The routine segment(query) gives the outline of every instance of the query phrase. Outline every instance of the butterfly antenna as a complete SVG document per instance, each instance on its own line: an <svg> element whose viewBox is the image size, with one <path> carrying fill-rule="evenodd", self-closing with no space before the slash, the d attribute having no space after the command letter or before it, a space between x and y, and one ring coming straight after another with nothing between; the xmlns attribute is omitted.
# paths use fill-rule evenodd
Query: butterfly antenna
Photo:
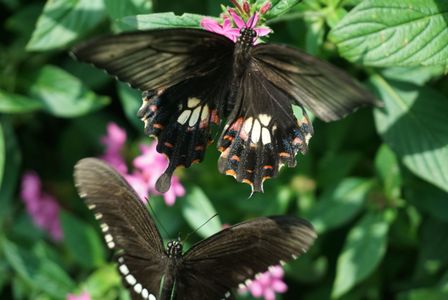
<svg viewBox="0 0 448 300"><path fill-rule="evenodd" d="M182 242L183 243L185 243L191 235L195 233L208 223L210 221L217 216L219 215L217 213L215 214L206 221L200 226L194 230L195 231L189 233Z"/></svg>
<svg viewBox="0 0 448 300"><path fill-rule="evenodd" d="M157 215L150 202L148 197L145 197L146 201L149 206L151 213L154 217L157 222L164 233L166 238L169 238L169 235L167 231L163 225L163 223L158 219Z"/></svg>

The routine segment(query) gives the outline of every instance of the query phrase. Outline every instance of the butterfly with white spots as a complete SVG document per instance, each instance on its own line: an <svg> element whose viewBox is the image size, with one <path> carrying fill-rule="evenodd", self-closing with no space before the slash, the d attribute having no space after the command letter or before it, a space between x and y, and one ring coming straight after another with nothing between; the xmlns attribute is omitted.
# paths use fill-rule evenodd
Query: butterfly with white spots
<svg viewBox="0 0 448 300"><path fill-rule="evenodd" d="M271 266L296 258L307 251L316 238L316 234L310 223L299 218L286 216L260 217L229 227L194 245L184 253L181 240L169 241L165 249L159 232L146 207L123 177L110 166L98 159L88 158L79 161L75 167L74 178L79 194L93 212L108 247L115 252L117 259L117 266L124 283L130 289L132 300L213 300L225 298L233 299L232 290L238 288L241 283L251 279L257 274L265 271ZM259 117L260 124L267 125L266 117Z"/></svg>

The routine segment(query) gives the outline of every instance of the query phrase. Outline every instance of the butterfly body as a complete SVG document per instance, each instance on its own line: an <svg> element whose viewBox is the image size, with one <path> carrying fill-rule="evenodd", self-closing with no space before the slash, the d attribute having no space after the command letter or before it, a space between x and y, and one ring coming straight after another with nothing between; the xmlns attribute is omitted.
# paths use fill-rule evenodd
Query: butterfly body
<svg viewBox="0 0 448 300"><path fill-rule="evenodd" d="M236 42L220 34L199 29L162 29L123 33L99 38L77 46L73 51L74 57L106 70L118 78L143 91L143 103L137 115L145 122L145 133L158 139L157 151L165 154L169 159L169 165L156 184L158 191L165 192L170 187L171 175L178 166L188 167L203 160L206 147L212 142L211 131L212 127L222 127L222 132L217 143L218 149L221 153L218 163L219 171L251 186L253 191L262 191L264 181L277 175L282 166L294 167L296 163L295 157L298 152L305 153L314 130L305 110L309 109L318 117L325 121L340 119L360 106L375 103L375 99L344 72L323 61L317 59L289 46L265 43L255 44L256 33L250 26L242 28ZM291 105L298 105L302 111L302 117L296 118Z"/></svg>
<svg viewBox="0 0 448 300"><path fill-rule="evenodd" d="M307 221L292 216L276 216L255 218L226 228L210 237L195 244L184 252L180 240L171 241L164 248L162 239L153 220L143 203L124 178L104 162L92 158L80 160L75 167L75 182L79 193L94 214L99 224L108 248L116 253L118 272L129 289L133 300L214 300L232 297L232 289L238 288L239 284L274 265L296 258L306 252L316 237L315 231Z"/></svg>

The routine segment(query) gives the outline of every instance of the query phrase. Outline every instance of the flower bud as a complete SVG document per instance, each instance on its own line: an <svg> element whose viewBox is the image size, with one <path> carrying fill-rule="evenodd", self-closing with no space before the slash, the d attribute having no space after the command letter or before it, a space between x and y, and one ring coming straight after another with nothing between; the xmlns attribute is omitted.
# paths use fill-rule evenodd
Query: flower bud
<svg viewBox="0 0 448 300"><path fill-rule="evenodd" d="M262 14L265 14L271 7L271 2L269 1L268 0L265 4L264 3L260 9L260 13Z"/></svg>

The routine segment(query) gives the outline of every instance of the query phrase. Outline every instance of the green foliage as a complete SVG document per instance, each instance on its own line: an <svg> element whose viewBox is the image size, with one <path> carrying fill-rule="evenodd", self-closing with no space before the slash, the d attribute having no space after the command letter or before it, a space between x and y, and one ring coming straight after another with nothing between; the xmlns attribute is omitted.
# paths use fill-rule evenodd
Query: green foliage
<svg viewBox="0 0 448 300"><path fill-rule="evenodd" d="M430 65L447 65L448 49L446 45L448 38L447 18L448 14L448 3L443 0L399 0L395 1L383 0L366 0L361 3L344 18L331 33L332 39L337 45L342 56L352 61L372 66L407 66Z"/></svg>
<svg viewBox="0 0 448 300"><path fill-rule="evenodd" d="M274 31L269 41L290 44L337 65L362 82L383 103L383 107L363 108L342 120L327 124L313 118L315 133L306 156L299 155L297 167L281 171L278 177L265 183L265 192L250 197L250 188L218 173L216 166L218 152L211 145L203 163L177 172L186 189L186 196L178 199L174 206L167 206L160 196L151 197L150 203L158 219L167 232L161 231L164 239L182 237L195 230L216 213L218 215L189 237L189 245L222 229L222 224L233 224L252 217L275 214L291 214L310 219L320 236L308 254L285 266L288 292L276 299L409 300L448 299L448 109L448 3L443 0L273 0L271 10L264 16ZM108 122L115 122L126 128L128 135L124 154L130 167L141 143L150 141L143 133L143 123L135 115L142 101L140 93L87 65L74 61L68 54L70 47L91 37L124 30L182 27L197 28L205 15L218 18L220 0L176 0L168 1L126 0L0 0L2 33L0 47L0 299L29 299L46 300L65 299L67 294L87 291L94 300L129 300L97 225L73 189L72 170L75 161L86 156L101 156L103 149L100 140ZM41 176L43 189L57 198L61 206L60 219L65 238L59 242L53 241L31 221L20 198L20 176L30 168ZM251 4L260 9L266 0L251 0ZM215 141L220 134L214 131ZM251 299L248 295L237 299Z"/></svg>

